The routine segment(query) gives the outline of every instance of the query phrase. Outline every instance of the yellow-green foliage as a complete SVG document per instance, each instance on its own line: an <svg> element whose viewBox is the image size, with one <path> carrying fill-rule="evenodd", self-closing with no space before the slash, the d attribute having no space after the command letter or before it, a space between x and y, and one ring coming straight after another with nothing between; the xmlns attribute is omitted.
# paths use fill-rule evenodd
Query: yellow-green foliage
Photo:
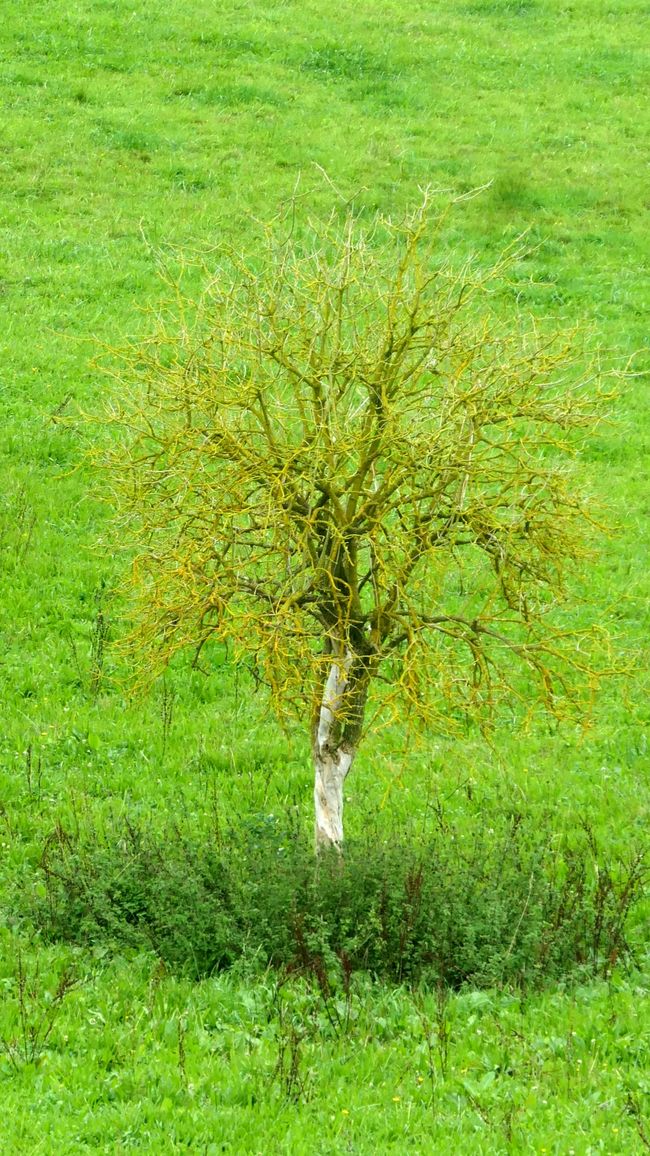
<svg viewBox="0 0 650 1156"><path fill-rule="evenodd" d="M595 386L584 378L566 335L541 333L516 315L506 322L490 307L489 290L502 280L513 255L485 274L469 263L458 268L441 251L442 218L434 216L427 199L398 224L380 216L364 227L352 212L287 237L285 220L268 232L254 263L227 252L198 304L177 293L176 304L148 341L125 351L126 378L106 416L120 431L105 459L118 505L119 538L136 552L126 583L135 598L135 652L148 679L181 648L226 641L259 672L280 708L294 707L303 718L319 702L331 662L346 666L346 702L340 711L346 742L355 747L370 686L387 719L405 711L448 731L457 709L488 718L501 694L560 711L562 702L597 681L586 630L574 630L558 617L567 565L584 554L584 530L590 516L568 467L571 429L596 427ZM534 686L517 681L522 666L534 676Z"/></svg>

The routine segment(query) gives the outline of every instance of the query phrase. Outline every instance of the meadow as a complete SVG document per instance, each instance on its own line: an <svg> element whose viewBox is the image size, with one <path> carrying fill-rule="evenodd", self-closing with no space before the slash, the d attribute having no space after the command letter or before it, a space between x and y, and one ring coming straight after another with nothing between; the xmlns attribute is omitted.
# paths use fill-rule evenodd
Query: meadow
<svg viewBox="0 0 650 1156"><path fill-rule="evenodd" d="M130 698L111 642L119 632L113 594L123 561L102 547L110 517L88 458L88 428L79 415L98 411L120 386L96 367L97 354L148 332L162 298L161 263L212 257L222 244L250 247L259 227L297 192L310 212L326 214L353 193L360 214L401 213L429 185L448 197L487 187L452 212L444 236L450 251L488 264L525 231L529 252L515 263L503 292L503 307L587 331L617 389L611 416L580 454L579 472L613 527L583 576L593 612L610 630L626 674L602 688L589 729L541 723L522 732L515 714L502 718L491 746L473 730L454 740L390 733L368 740L349 780L346 821L353 842L379 812L382 838L435 821L470 841L502 813L521 813L532 826L569 835L587 824L603 856L621 872L643 845L648 825L649 366L650 244L643 88L648 12L641 0L466 0L361 0L352 7L283 0L127 4L126 0L32 1L5 0L0 40L2 103L0 265L2 427L0 433L0 1094L3 1154L112 1152L353 1153L629 1153L650 1150L650 966L647 900L631 912L629 935L634 955L623 964L521 990L501 985L450 989L385 982L361 971L331 993L311 977L268 969L244 954L229 970L199 979L135 942L51 938L34 914L48 905L43 853L54 845L95 837L106 849L127 826L199 840L238 823L272 826L278 817L308 831L312 792L308 747L301 727L269 730L262 697L222 652L213 654L204 674L179 661L146 700Z"/></svg>

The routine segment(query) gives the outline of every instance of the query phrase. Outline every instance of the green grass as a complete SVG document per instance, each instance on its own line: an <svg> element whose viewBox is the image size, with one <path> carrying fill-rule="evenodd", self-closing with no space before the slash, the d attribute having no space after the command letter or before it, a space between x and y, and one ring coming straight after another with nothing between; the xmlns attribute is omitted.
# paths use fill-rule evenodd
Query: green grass
<svg viewBox="0 0 650 1156"><path fill-rule="evenodd" d="M526 735L504 721L491 750L472 734L455 743L390 734L369 742L349 781L348 826L353 835L379 805L386 832L443 800L454 820L471 828L485 808L505 804L570 827L586 815L612 853L624 853L648 831L648 753L648 333L650 251L642 83L649 14L640 0L563 4L561 0L363 1L339 10L308 2L131 4L113 0L5 2L1 30L0 253L0 643L0 879L5 895L32 884L45 837L56 823L101 823L121 814L164 824L175 814L197 821L292 808L308 824L311 789L307 745L300 727L269 739L259 696L216 654L204 679L181 663L150 701L131 704L113 681L115 658L108 653L97 679L97 619L102 583L113 585L118 564L97 548L106 520L76 426L54 420L97 405L115 386L91 366L98 342L116 346L150 326L144 310L162 299L155 247L205 253L224 240L244 247L297 186L308 210L325 213L340 202L322 171L365 213L401 211L427 183L458 194L492 182L451 217L445 241L460 256L473 252L487 262L526 228L533 250L516 265L505 300L554 322L585 324L619 367L633 357L634 376L622 380L614 418L582 455L583 474L619 526L589 569L590 594L631 663L630 675L606 688L587 734L541 726ZM2 1152L169 1151L297 1152L642 1152L648 1145L648 1033L641 1009L649 971L574 991L551 991L520 1003L506 993L452 997L448 1072L431 1079L424 1030L412 995L361 985L349 1033L332 1039L318 997L287 984L284 1022L272 1007L277 979L241 975L192 985L161 973L152 958L112 959L81 950L76 964L87 980L66 998L42 1058L15 1071L1 1059ZM13 981L18 943L51 986L68 949L38 946L25 922L3 935L1 1031L10 1039L18 1021ZM277 1066L293 1022L299 1034L301 1088L294 1103ZM184 1023L185 1073L178 1055L178 1020Z"/></svg>
<svg viewBox="0 0 650 1156"><path fill-rule="evenodd" d="M153 958L94 958L85 953L75 960L81 982L65 999L46 1046L30 1063L2 1064L3 1106L12 1131L2 1139L7 1154L104 1151L278 1153L398 1152L555 1153L641 1153L642 1105L647 1092L648 1042L638 1018L639 1001L648 997L647 987L637 984L599 984L530 1001L499 992L468 992L447 998L429 994L416 999L401 989L387 990L359 980L337 1010L345 1023L341 1029L318 995L300 982L285 985L269 975L223 977L195 985L167 976ZM56 987L61 965L60 956L41 950L40 995ZM10 1031L17 1017L12 988L2 977L5 993L0 1030Z"/></svg>

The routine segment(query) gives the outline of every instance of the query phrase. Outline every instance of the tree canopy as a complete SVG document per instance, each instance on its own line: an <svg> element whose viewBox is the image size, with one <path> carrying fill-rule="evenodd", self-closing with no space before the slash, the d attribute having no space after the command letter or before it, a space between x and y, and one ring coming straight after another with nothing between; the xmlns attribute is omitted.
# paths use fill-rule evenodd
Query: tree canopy
<svg viewBox="0 0 650 1156"><path fill-rule="evenodd" d="M577 428L591 429L595 422L594 389L580 377L570 338L541 330L492 299L508 270L508 255L488 272L446 253L427 197L417 210L398 223L380 217L365 226L351 213L287 236L272 227L254 259L226 252L200 300L188 303L180 292L148 341L128 351L120 394L107 415L122 431L107 456L118 506L120 534L136 551L129 579L141 669L156 673L178 650L222 640L254 668L278 708L309 719L318 780L319 759L331 754L345 779L366 721L417 720L446 733L460 713L488 720L504 695L557 712L591 694L596 678L587 632L569 624L562 606L567 566L584 556L589 511L569 466ZM341 842L342 823L323 832L322 841Z"/></svg>

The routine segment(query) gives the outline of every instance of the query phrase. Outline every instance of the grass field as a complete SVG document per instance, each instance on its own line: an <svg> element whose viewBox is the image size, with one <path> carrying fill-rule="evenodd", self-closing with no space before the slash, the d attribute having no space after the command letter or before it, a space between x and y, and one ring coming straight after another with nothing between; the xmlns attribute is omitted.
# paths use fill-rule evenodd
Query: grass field
<svg viewBox="0 0 650 1156"><path fill-rule="evenodd" d="M347 1004L333 1018L310 985L245 968L194 984L162 967L154 956L42 942L15 897L39 895L43 845L52 828L104 827L123 817L162 828L174 817L198 832L221 818L291 812L309 825L311 780L306 739L299 727L269 740L260 697L216 654L205 678L180 664L145 703L126 700L104 638L119 564L99 548L107 520L74 415L97 406L117 387L92 366L98 348L147 331L164 290L158 276L159 250L209 255L222 240L246 248L257 227L298 189L310 211L329 213L340 189L365 213L402 211L426 184L454 194L489 186L453 213L444 240L455 253L488 262L526 229L532 252L515 265L503 302L556 323L586 325L608 365L631 372L619 380L613 418L583 452L579 470L616 527L587 575L592 602L630 664L629 674L604 688L589 732L543 725L524 735L505 719L490 748L477 736L409 745L401 733L369 740L349 781L348 828L354 838L378 806L387 832L442 801L451 819L470 832L489 808L513 807L567 830L587 818L608 854L626 856L644 840L650 812L648 734L649 364L650 247L644 57L650 16L641 0L518 0L360 1L352 6L286 2L72 2L5 0L1 32L0 396L4 415L0 435L0 884L0 1040L10 1045L0 1056L1 1153L166 1152L299 1153L632 1153L650 1149L650 1036L647 908L635 917L636 970L521 997L508 991L408 992L356 978ZM56 987L69 962L81 981L57 1002Z"/></svg>

